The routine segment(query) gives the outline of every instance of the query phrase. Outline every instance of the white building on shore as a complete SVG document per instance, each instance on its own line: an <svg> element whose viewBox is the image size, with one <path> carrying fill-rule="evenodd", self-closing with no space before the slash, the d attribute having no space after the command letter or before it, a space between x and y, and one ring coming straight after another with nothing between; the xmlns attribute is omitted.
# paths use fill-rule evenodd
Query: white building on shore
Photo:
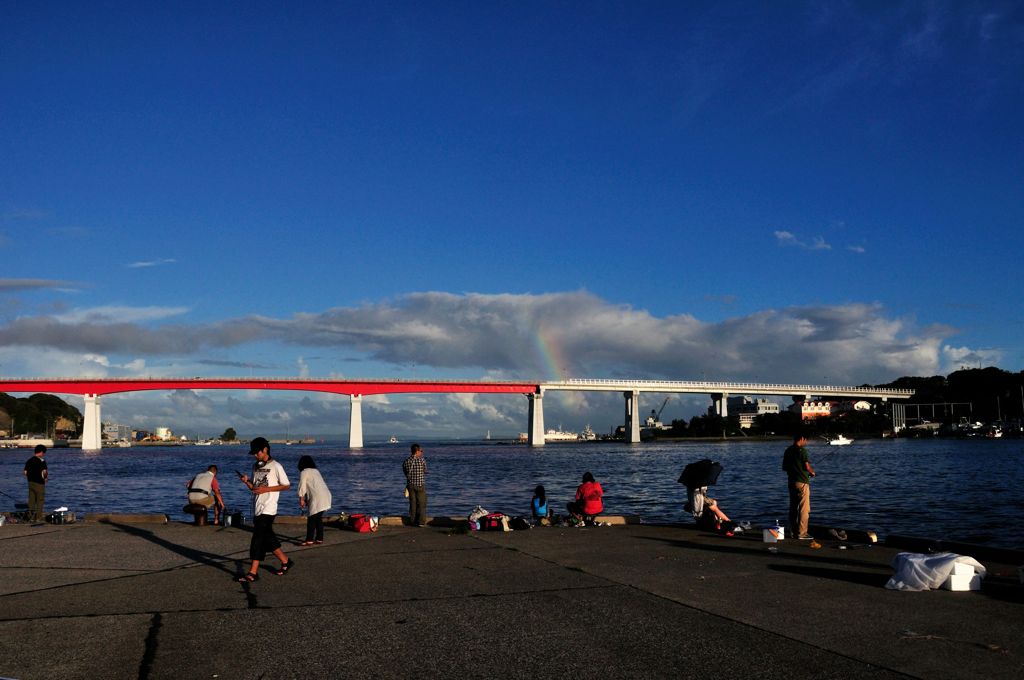
<svg viewBox="0 0 1024 680"><path fill-rule="evenodd" d="M104 423L102 429L103 438L110 440L130 440L132 437L132 428L127 425L112 423Z"/></svg>
<svg viewBox="0 0 1024 680"><path fill-rule="evenodd" d="M765 414L776 414L780 412L779 404L764 398L754 398L747 396L730 396L727 401L728 413L738 415L740 428L747 429L752 427L757 416Z"/></svg>

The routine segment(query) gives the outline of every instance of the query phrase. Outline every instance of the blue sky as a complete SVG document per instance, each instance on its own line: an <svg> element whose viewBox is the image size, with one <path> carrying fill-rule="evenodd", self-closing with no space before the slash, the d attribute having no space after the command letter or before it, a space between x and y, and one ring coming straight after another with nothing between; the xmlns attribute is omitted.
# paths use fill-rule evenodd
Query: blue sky
<svg viewBox="0 0 1024 680"><path fill-rule="evenodd" d="M172 7L117 3L13 3L0 4L0 375L230 375L497 378L616 377L862 383L949 372L963 365L1024 369L1019 268L1024 217L1024 9L1015 2L647 3L177 3ZM347 404L315 395L255 395L208 392L110 397L103 416L143 426L266 431L281 423L322 434L347 430ZM525 405L507 398L386 398L365 406L368 436L516 432L525 428ZM621 403L603 395L572 395L548 401L549 423L605 430L620 419ZM697 398L670 405L664 417L692 416L707 405Z"/></svg>

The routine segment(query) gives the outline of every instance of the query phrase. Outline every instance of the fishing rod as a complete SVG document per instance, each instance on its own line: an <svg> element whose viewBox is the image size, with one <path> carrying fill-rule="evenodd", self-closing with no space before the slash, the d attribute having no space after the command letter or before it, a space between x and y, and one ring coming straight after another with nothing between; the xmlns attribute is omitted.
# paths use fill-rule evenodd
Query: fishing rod
<svg viewBox="0 0 1024 680"><path fill-rule="evenodd" d="M21 501L14 497L0 490L0 494L14 501L14 505L16 510L26 509L28 506L25 502Z"/></svg>

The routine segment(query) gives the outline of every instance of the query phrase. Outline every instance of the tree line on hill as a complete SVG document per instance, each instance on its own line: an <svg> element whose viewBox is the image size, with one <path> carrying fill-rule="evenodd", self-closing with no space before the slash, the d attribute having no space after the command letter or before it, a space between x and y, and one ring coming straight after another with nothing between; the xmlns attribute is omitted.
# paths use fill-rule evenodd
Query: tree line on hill
<svg viewBox="0 0 1024 680"><path fill-rule="evenodd" d="M13 437L23 434L43 434L49 436L71 438L81 431L82 416L78 409L54 395L38 393L25 398L16 398L0 391L0 431L6 432L8 436Z"/></svg>

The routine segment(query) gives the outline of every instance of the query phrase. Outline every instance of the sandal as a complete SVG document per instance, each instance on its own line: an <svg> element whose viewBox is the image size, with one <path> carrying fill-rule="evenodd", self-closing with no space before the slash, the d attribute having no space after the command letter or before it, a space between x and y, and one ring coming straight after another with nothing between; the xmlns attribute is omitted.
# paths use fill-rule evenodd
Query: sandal
<svg viewBox="0 0 1024 680"><path fill-rule="evenodd" d="M320 545L324 543L324 541L322 540L316 540L314 543L318 545Z"/></svg>
<svg viewBox="0 0 1024 680"><path fill-rule="evenodd" d="M281 576L285 575L294 565L294 559L289 559L289 561L281 565L275 573L276 575Z"/></svg>
<svg viewBox="0 0 1024 680"><path fill-rule="evenodd" d="M298 545L302 546L310 546L315 544L314 541L304 541Z"/></svg>
<svg viewBox="0 0 1024 680"><path fill-rule="evenodd" d="M236 581L240 583L251 583L259 580L259 573L248 572L247 574L241 575L236 578Z"/></svg>

